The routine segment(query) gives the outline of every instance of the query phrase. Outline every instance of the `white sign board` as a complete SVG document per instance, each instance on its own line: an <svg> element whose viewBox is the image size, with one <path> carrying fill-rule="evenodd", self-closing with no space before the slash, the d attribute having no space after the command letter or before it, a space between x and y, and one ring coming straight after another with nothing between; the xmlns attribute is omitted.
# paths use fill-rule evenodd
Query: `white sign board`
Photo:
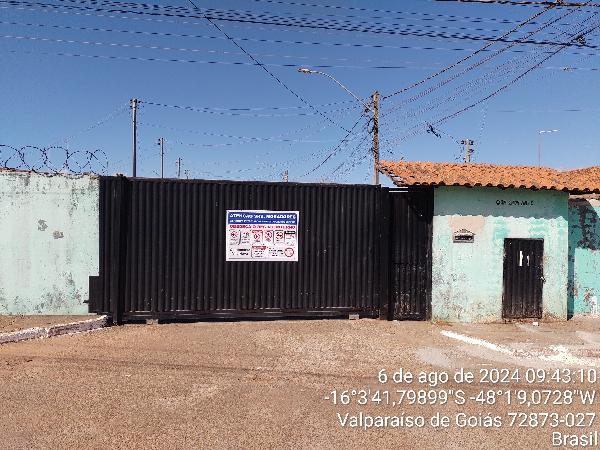
<svg viewBox="0 0 600 450"><path fill-rule="evenodd" d="M298 229L299 211L226 210L226 261L298 261Z"/></svg>

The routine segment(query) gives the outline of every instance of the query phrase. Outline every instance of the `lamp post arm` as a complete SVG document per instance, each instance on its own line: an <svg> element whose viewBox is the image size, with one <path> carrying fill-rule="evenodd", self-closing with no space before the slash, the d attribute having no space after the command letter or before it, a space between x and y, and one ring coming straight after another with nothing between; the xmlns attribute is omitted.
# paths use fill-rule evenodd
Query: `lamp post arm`
<svg viewBox="0 0 600 450"><path fill-rule="evenodd" d="M363 105L367 111L371 111L372 107L366 103L351 91L343 84L334 77L324 72L318 71L311 71L311 73L315 73L323 75L331 79L332 80L352 96L358 101L363 104Z"/></svg>

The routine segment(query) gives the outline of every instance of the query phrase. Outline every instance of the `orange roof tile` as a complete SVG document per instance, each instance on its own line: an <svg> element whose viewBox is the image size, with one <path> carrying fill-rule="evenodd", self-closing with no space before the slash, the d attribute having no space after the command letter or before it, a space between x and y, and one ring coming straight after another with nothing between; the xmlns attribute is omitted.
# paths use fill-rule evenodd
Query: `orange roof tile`
<svg viewBox="0 0 600 450"><path fill-rule="evenodd" d="M381 161L380 165L381 171L389 177L398 186L484 186L505 188L545 189L565 191L575 193L600 193L600 166L568 171L559 171L551 168L530 166L507 166L490 164L460 163L409 162Z"/></svg>

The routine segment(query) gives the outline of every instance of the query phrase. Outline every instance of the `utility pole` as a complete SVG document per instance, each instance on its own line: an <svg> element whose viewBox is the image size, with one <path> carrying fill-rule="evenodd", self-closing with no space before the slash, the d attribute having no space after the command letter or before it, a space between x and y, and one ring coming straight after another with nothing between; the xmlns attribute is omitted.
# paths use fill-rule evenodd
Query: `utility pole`
<svg viewBox="0 0 600 450"><path fill-rule="evenodd" d="M281 175L282 175L283 182L288 182L289 180L289 172L287 169L283 171Z"/></svg>
<svg viewBox="0 0 600 450"><path fill-rule="evenodd" d="M373 146L374 168L374 173L373 184L379 185L379 111L378 107L379 99L379 92L375 91L372 96L373 100L373 129L372 127L373 135Z"/></svg>
<svg viewBox="0 0 600 450"><path fill-rule="evenodd" d="M161 165L160 175L161 179L164 178L164 137L163 139L162 137L158 139L158 145L160 145L160 167Z"/></svg>
<svg viewBox="0 0 600 450"><path fill-rule="evenodd" d="M130 104L132 109L132 177L136 177L137 173L137 113L138 99L134 98L130 100Z"/></svg>
<svg viewBox="0 0 600 450"><path fill-rule="evenodd" d="M471 157L474 151L471 147L474 143L474 141L470 139L464 139L460 141L463 146L464 144L464 162L466 163L470 163L471 161Z"/></svg>
<svg viewBox="0 0 600 450"><path fill-rule="evenodd" d="M180 178L181 172L181 157L178 157L176 164L177 166L177 177Z"/></svg>
<svg viewBox="0 0 600 450"><path fill-rule="evenodd" d="M337 84L364 106L365 113L371 111L373 114L373 126L371 131L373 132L373 143L372 148L374 160L373 175L373 184L379 185L379 111L378 106L380 93L376 90L372 95L372 102L368 104L349 89L333 76L327 73L310 69L305 67L299 67L297 72L305 74L319 74L329 78Z"/></svg>

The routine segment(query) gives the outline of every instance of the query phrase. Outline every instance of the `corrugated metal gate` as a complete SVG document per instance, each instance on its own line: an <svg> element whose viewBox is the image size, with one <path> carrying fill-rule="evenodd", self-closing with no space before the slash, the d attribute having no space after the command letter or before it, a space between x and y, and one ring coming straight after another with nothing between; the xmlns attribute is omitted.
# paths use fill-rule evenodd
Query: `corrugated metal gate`
<svg viewBox="0 0 600 450"><path fill-rule="evenodd" d="M146 319L187 319L239 317L340 316L357 313L363 316L391 318L388 314L395 311L394 317L422 319L426 317L427 294L432 289L421 276L414 276L423 262L422 248L430 239L425 228L416 229L411 225L416 219L403 220L413 204L422 202L422 194L388 192L387 188L368 185L338 185L187 180L135 179L120 177L102 177L100 183L100 268L98 277L90 277L90 311L109 315L116 322ZM295 262L263 261L225 261L226 210L299 211L298 241L299 261ZM391 247L394 255L416 252L411 274L398 272L395 261L390 265ZM402 301L398 300L397 286L402 286ZM423 241L418 245L407 242L414 239ZM394 219L390 220L390 209L395 209ZM390 282L394 287L394 295L390 296ZM412 305L399 310L397 304Z"/></svg>
<svg viewBox="0 0 600 450"><path fill-rule="evenodd" d="M382 299L381 265L382 229L381 187L365 185L318 185L289 183L229 182L190 180L130 179L122 177L103 177L100 186L100 276L92 281L91 309L96 312L110 314L116 321L149 318L179 318L317 315L327 316L344 315L355 312L368 316L378 316ZM298 237L300 258L298 262L225 262L225 219L227 209L252 210L297 210L300 214Z"/></svg>
<svg viewBox="0 0 600 450"><path fill-rule="evenodd" d="M416 320L424 320L430 318L432 264L431 255L433 207L433 188L412 188L410 189L392 189L389 194L390 200L391 222L390 246L391 252L390 258L391 278L390 301L390 312L393 318L401 320L409 319Z"/></svg>

